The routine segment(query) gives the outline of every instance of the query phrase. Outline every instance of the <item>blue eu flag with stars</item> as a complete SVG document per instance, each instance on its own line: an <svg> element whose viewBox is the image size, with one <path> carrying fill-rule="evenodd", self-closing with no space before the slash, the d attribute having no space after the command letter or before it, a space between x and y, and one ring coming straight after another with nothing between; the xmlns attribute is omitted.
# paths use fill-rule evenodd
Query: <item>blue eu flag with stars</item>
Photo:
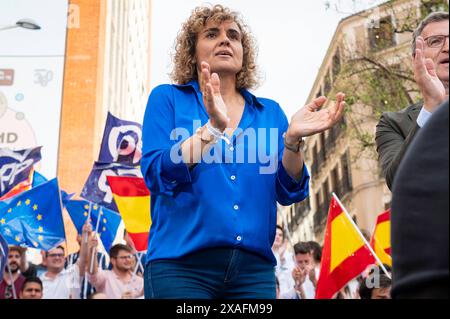
<svg viewBox="0 0 450 319"><path fill-rule="evenodd" d="M61 244L65 239L65 232L61 205L60 192L57 179L54 179L18 195L7 201L5 205L0 205L0 232L9 244L39 249L47 251Z"/></svg>
<svg viewBox="0 0 450 319"><path fill-rule="evenodd" d="M65 203L65 206L79 234L81 234L83 225L85 224L90 212L91 223L94 231L95 231L98 224L98 233L106 251L109 251L114 241L121 222L121 216L115 212L97 204L82 200L70 200Z"/></svg>

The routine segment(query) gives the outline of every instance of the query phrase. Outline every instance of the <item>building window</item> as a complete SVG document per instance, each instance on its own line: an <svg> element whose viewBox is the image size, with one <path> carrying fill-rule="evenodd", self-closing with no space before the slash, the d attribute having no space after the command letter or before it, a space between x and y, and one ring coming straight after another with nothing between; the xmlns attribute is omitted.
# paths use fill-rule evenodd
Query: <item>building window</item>
<svg viewBox="0 0 450 319"><path fill-rule="evenodd" d="M339 47L336 51L335 55L333 57L333 77L335 81L336 79L339 74L341 70L341 59Z"/></svg>
<svg viewBox="0 0 450 319"><path fill-rule="evenodd" d="M318 98L322 96L322 89L320 86L319 90L316 95L316 98Z"/></svg>
<svg viewBox="0 0 450 319"><path fill-rule="evenodd" d="M339 188L339 184L338 171L337 167L336 167L332 170L330 179L331 183L331 187L334 192L339 196L341 196Z"/></svg>
<svg viewBox="0 0 450 319"><path fill-rule="evenodd" d="M318 159L317 145L314 145L314 146L312 150L312 174L314 175L318 174L318 168L319 164Z"/></svg>
<svg viewBox="0 0 450 319"><path fill-rule="evenodd" d="M332 87L331 76L329 71L328 70L326 77L325 75L324 88L324 96L328 96L331 91Z"/></svg>
<svg viewBox="0 0 450 319"><path fill-rule="evenodd" d="M326 155L326 146L325 137L325 133L321 133L323 134L320 134L320 142L321 144L320 157L323 163L324 161L325 163Z"/></svg>
<svg viewBox="0 0 450 319"><path fill-rule="evenodd" d="M388 16L379 20L379 24L369 29L370 46L373 50L377 51L389 48L395 45L395 29L393 25L392 17Z"/></svg>
<svg viewBox="0 0 450 319"><path fill-rule="evenodd" d="M349 151L348 151L341 157L342 171L342 190L343 194L347 194L349 192L353 190L351 172L349 167L350 163L350 158Z"/></svg>

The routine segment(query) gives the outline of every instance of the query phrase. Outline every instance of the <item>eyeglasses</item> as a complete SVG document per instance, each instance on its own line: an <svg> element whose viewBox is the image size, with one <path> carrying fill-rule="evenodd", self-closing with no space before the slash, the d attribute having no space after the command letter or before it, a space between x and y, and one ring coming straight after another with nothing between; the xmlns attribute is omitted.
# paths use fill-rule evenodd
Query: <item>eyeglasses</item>
<svg viewBox="0 0 450 319"><path fill-rule="evenodd" d="M48 257L55 258L63 258L64 256L64 254L49 254Z"/></svg>
<svg viewBox="0 0 450 319"><path fill-rule="evenodd" d="M424 40L428 47L433 48L442 48L445 43L447 38L449 38L449 35L435 35L425 38Z"/></svg>
<svg viewBox="0 0 450 319"><path fill-rule="evenodd" d="M128 256L124 256L114 257L117 259L125 260L129 260L133 258L133 256L131 255L126 255Z"/></svg>

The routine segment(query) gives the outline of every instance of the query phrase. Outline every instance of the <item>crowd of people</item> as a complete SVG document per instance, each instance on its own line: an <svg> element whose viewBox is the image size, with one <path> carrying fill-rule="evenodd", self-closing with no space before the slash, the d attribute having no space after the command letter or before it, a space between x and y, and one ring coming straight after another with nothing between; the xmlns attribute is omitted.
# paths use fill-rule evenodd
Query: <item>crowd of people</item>
<svg viewBox="0 0 450 319"><path fill-rule="evenodd" d="M322 248L320 244L314 241L302 242L296 243L293 247L293 253L291 252L289 240L287 239L285 230L278 224L276 236L272 249L277 260L277 265L275 270L277 285L277 299L315 299L317 283L320 275L322 252ZM391 275L391 268L387 265L383 266L390 272L385 275L379 266L371 264L363 274L353 280L336 295L335 299L391 299L390 294L392 284Z"/></svg>
<svg viewBox="0 0 450 319"><path fill-rule="evenodd" d="M47 252L42 252L42 261L39 266L27 261L26 248L15 246L9 246L8 263L3 274L3 279L0 283L0 299L134 299L143 298L143 274L137 262L143 257L133 249L132 244L116 244L110 250L108 256L96 251L98 244L98 238L91 232L90 225L86 224L83 234L79 235L80 251L66 256L64 246L59 246ZM275 269L276 279L276 299L314 299L316 286L320 273L322 248L316 241L300 242L291 247L282 226L278 225L276 236L272 249L277 261ZM339 299L390 299L391 279L378 268L374 266L343 288L335 298ZM376 269L378 276L371 276ZM91 256L97 256L92 261ZM390 266L384 265L389 270ZM373 284L374 279L377 283Z"/></svg>
<svg viewBox="0 0 450 319"><path fill-rule="evenodd" d="M137 299L143 297L143 274L140 265L142 254L135 251L131 242L124 244L117 244L111 247L108 255L98 252L98 240L89 222L83 228L83 233L77 237L81 248L78 252L68 255L63 246L59 246L47 252L41 251L42 263L35 265L27 260L26 248L15 246L9 246L8 262L4 270L3 279L0 283L0 299Z"/></svg>

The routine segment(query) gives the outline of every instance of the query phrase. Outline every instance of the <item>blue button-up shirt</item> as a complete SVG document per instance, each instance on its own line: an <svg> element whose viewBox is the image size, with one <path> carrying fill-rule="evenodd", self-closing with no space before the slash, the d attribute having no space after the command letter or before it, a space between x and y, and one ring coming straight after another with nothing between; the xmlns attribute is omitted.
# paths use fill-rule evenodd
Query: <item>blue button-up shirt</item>
<svg viewBox="0 0 450 319"><path fill-rule="evenodd" d="M211 149L210 156L205 157L199 164L190 169L181 159L180 145L195 133L197 128L206 124L208 117L197 80L185 85L162 85L155 88L150 95L143 123L143 154L141 166L145 181L151 192L151 207L152 225L150 230L147 262L165 259L176 259L205 248L224 247L241 249L258 254L275 265L276 262L271 249L275 236L277 213L277 202L286 206L307 198L309 190L309 173L304 165L301 181L296 181L289 176L281 163L284 148L283 136L288 127L288 120L278 103L268 99L257 98L246 90L240 90L246 102L241 121L228 144L221 140Z"/></svg>

